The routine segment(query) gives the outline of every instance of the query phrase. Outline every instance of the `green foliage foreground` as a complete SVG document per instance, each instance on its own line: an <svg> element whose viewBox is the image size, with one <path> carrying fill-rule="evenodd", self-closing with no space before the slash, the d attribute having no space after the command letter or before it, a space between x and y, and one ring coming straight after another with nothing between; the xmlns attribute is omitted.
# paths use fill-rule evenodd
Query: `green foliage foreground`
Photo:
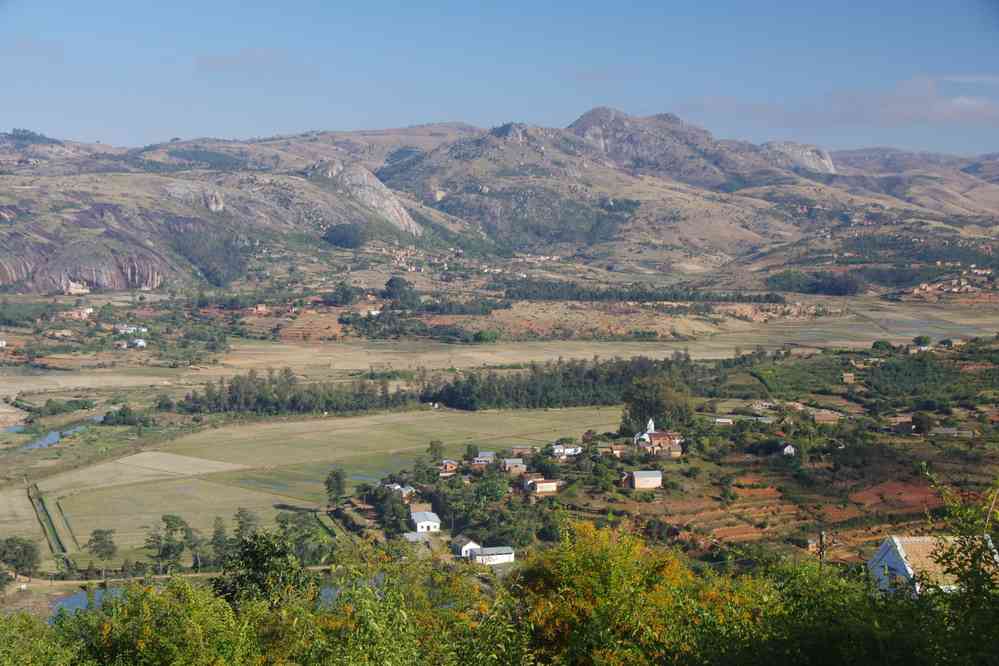
<svg viewBox="0 0 999 666"><path fill-rule="evenodd" d="M381 665L576 664L590 665L659 664L995 664L999 642L999 564L982 543L981 534L995 528L986 521L990 508L970 508L951 498L952 531L962 536L940 559L961 584L957 592L876 594L861 574L788 561L743 573L693 570L678 551L649 545L633 536L580 523L567 532L556 546L530 556L520 569L502 581L470 565L413 557L406 547L359 544L340 551L325 580L305 570L280 535L252 534L229 557L212 586L197 586L177 577L162 587L136 584L90 611L58 615L51 624L19 614L0 621L0 664L377 664ZM321 583L337 592L329 598L318 597Z"/></svg>

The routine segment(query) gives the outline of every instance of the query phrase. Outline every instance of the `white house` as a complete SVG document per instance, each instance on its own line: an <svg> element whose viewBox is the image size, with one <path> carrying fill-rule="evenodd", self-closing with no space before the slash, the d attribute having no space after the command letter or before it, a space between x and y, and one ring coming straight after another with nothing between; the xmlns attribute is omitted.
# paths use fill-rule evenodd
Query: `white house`
<svg viewBox="0 0 999 666"><path fill-rule="evenodd" d="M470 556L472 561L477 564L490 565L495 565L507 563L511 563L515 561L515 551L510 547L503 546L495 547L481 548L471 551Z"/></svg>
<svg viewBox="0 0 999 666"><path fill-rule="evenodd" d="M654 489L662 487L663 479L662 471L656 470L643 470L641 471L635 471L628 474L628 481L630 486L635 489Z"/></svg>
<svg viewBox="0 0 999 666"><path fill-rule="evenodd" d="M910 587L916 595L921 591L917 576L927 576L945 589L952 588L943 575L941 567L933 558L934 553L938 547L952 541L952 537L921 537L891 536L886 538L872 558L867 563L868 569L880 590L887 591L902 587Z"/></svg>
<svg viewBox="0 0 999 666"><path fill-rule="evenodd" d="M474 551L478 550L482 547L477 542L465 536L458 536L452 542L452 549L456 557L469 559Z"/></svg>
<svg viewBox="0 0 999 666"><path fill-rule="evenodd" d="M438 516L434 512L419 511L411 513L411 519L415 527L417 532L440 532L441 522Z"/></svg>
<svg viewBox="0 0 999 666"><path fill-rule="evenodd" d="M785 446L781 448L781 453L785 456L792 457L796 455L796 450L794 446L790 444L786 444Z"/></svg>
<svg viewBox="0 0 999 666"><path fill-rule="evenodd" d="M408 499L416 492L415 488L409 485L404 486L397 483L392 483L390 484L386 484L385 487L401 495L404 501Z"/></svg>
<svg viewBox="0 0 999 666"><path fill-rule="evenodd" d="M555 444L552 448L553 454L555 458L563 459L580 455L582 452L582 446L568 446L559 444Z"/></svg>
<svg viewBox="0 0 999 666"><path fill-rule="evenodd" d="M6 348L7 345L7 341L3 339L0 339L0 349Z"/></svg>
<svg viewBox="0 0 999 666"><path fill-rule="evenodd" d="M496 454L492 451L480 451L473 459L471 464L480 467L484 467L492 464L496 459Z"/></svg>
<svg viewBox="0 0 999 666"><path fill-rule="evenodd" d="M141 349L147 347L147 344L145 340L140 338L136 338L131 341L131 347Z"/></svg>

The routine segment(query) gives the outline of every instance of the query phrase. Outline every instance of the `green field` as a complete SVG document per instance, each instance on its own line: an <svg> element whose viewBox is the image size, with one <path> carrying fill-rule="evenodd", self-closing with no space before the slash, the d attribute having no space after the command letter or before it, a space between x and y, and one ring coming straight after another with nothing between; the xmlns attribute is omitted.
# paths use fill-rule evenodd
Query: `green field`
<svg viewBox="0 0 999 666"><path fill-rule="evenodd" d="M95 528L113 528L120 548L119 559L136 556L147 534L164 513L181 515L194 527L208 534L216 515L230 519L240 506L256 511L267 524L278 511L291 507L316 507L324 501L323 479L333 465L343 465L352 483L371 482L411 464L433 438L444 441L449 454L457 455L470 443L496 450L515 444L545 444L561 436L578 436L590 428L601 432L616 429L621 414L618 407L551 410L485 411L476 413L429 410L344 418L320 418L274 421L209 429L181 438L150 451L52 476L39 484L60 538L76 561L84 565L90 557L78 550ZM9 528L43 536L25 495L18 512L8 509Z"/></svg>

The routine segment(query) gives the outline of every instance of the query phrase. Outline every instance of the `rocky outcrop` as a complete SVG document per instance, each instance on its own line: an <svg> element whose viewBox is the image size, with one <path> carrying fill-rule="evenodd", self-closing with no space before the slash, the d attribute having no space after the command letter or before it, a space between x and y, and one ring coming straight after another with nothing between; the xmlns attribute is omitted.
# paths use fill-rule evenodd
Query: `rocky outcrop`
<svg viewBox="0 0 999 666"><path fill-rule="evenodd" d="M203 199L204 206L213 213L222 213L225 209L225 200L223 194L218 191L204 192Z"/></svg>
<svg viewBox="0 0 999 666"><path fill-rule="evenodd" d="M357 164L345 164L337 160L325 160L316 163L306 170L305 175L311 179L323 182L368 208L399 229L417 236L422 233L422 229L411 217L393 193L371 172Z"/></svg>
<svg viewBox="0 0 999 666"><path fill-rule="evenodd" d="M701 187L726 190L773 182L783 176L756 146L742 142L716 140L708 131L685 122L673 114L662 114L646 117L634 117L614 109L600 107L586 113L569 126L568 130L602 152L622 168L669 178Z"/></svg>
<svg viewBox="0 0 999 666"><path fill-rule="evenodd" d="M770 142L762 144L761 148L776 165L786 168L801 168L815 173L836 174L836 169L832 157L829 152L815 146L791 142Z"/></svg>
<svg viewBox="0 0 999 666"><path fill-rule="evenodd" d="M158 256L140 252L121 255L114 253L102 256L95 254L88 257L55 257L41 265L33 272L29 285L36 291L70 293L82 286L95 290L156 289L163 285L167 275L172 269Z"/></svg>

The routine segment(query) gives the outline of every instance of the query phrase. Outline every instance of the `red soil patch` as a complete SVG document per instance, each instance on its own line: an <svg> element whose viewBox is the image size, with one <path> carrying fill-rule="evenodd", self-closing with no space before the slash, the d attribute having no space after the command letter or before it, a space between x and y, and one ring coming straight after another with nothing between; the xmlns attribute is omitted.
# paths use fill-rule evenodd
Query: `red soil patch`
<svg viewBox="0 0 999 666"><path fill-rule="evenodd" d="M865 490L854 493L849 496L852 501L862 504L868 508L877 507L882 509L886 508L898 510L916 510L939 507L943 504L933 489L925 484L906 483L897 481L889 481L874 486Z"/></svg>
<svg viewBox="0 0 999 666"><path fill-rule="evenodd" d="M743 525L713 529L711 533L717 538L728 541L748 541L760 539L764 536L763 532L755 527Z"/></svg>
<svg viewBox="0 0 999 666"><path fill-rule="evenodd" d="M735 488L737 497L751 499L777 499L780 497L780 493L774 488L769 487L765 488Z"/></svg>
<svg viewBox="0 0 999 666"><path fill-rule="evenodd" d="M864 515L864 512L855 506L849 506L845 508L833 506L823 506L822 511L824 518L827 522L840 522Z"/></svg>

